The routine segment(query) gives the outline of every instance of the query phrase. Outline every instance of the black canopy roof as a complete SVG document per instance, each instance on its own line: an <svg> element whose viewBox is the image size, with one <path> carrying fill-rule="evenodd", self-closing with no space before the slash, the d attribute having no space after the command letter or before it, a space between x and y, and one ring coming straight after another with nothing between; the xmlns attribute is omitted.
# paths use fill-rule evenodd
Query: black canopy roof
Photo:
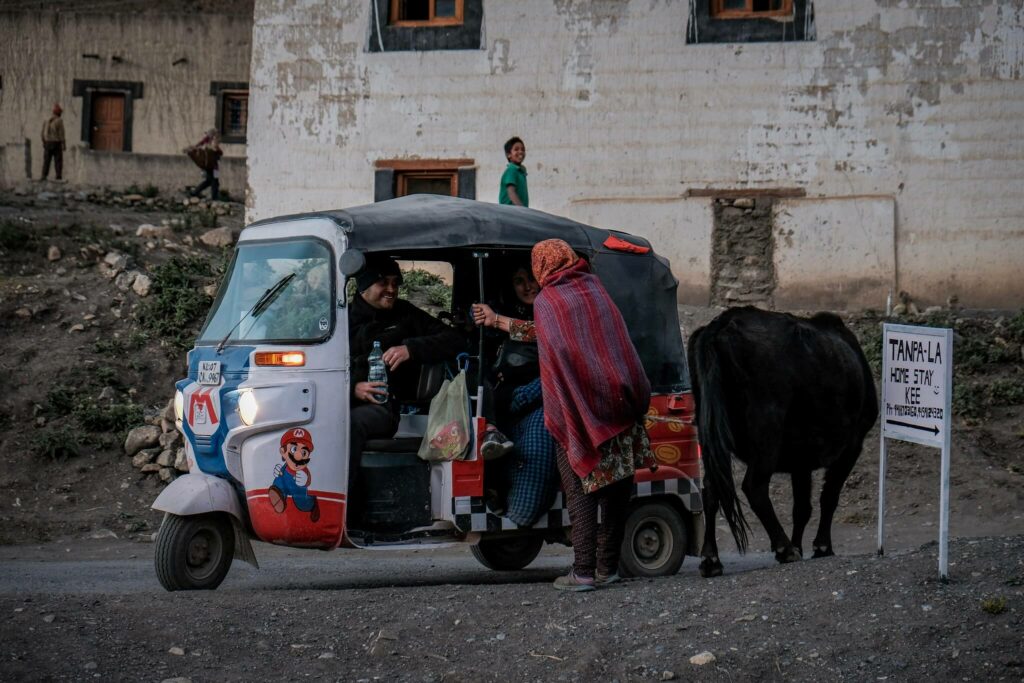
<svg viewBox="0 0 1024 683"><path fill-rule="evenodd" d="M646 240L623 232L604 230L536 210L443 196L418 194L342 210L320 212L269 219L254 225L327 216L347 232L349 247L364 251L397 253L424 250L495 247L528 249L544 239L560 238L590 260L592 267L621 311L654 389L660 392L679 391L690 388L678 319L676 294L677 282L666 261L652 250L641 254L603 246L611 235L638 247L651 247Z"/></svg>

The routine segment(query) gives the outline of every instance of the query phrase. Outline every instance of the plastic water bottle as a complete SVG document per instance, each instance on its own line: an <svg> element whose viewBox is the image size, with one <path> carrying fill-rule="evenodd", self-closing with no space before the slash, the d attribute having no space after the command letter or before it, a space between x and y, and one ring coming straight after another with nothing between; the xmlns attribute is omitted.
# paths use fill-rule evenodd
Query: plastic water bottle
<svg viewBox="0 0 1024 683"><path fill-rule="evenodd" d="M369 369L368 382L383 382L385 386L382 387L386 392L388 379L386 365L383 360L383 353L379 341L374 341L373 348L369 355ZM387 395L372 394L378 403L386 403L387 399Z"/></svg>

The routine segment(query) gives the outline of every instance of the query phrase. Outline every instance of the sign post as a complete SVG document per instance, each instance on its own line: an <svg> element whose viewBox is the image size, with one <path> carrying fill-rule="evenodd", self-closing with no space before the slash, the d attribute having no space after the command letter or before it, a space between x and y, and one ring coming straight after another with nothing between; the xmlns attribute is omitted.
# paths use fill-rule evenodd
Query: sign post
<svg viewBox="0 0 1024 683"><path fill-rule="evenodd" d="M939 526L939 576L944 581L948 579L949 478L951 437L952 366L952 330L904 325L883 324L883 350L881 417L878 536L878 555L884 554L885 476L887 461L886 439L891 438L941 449L940 515Z"/></svg>

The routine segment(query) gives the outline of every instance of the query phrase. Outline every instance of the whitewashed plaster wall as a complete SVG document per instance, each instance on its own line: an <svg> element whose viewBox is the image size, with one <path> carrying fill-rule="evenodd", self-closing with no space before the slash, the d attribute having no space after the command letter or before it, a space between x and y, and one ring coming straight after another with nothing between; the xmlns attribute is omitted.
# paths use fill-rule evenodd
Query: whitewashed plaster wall
<svg viewBox="0 0 1024 683"><path fill-rule="evenodd" d="M682 300L707 301L711 218L707 200L687 199L687 189L804 188L809 199L870 195L892 198L895 218L866 241L879 251L878 263L892 263L891 282L922 303L942 303L953 293L967 306L1012 307L1024 303L1024 218L1019 195L1024 183L1024 84L1024 10L1020 2L1001 0L816 0L816 40L807 42L686 45L688 1L676 0L485 0L482 50L368 53L371 2L358 0L256 0L249 129L249 219L372 202L374 161L397 158L472 158L478 166L477 198L494 202L505 161L501 145L513 133L527 140L531 206L595 224L647 235L675 264ZM850 253L842 268L853 272L862 254ZM804 245L776 242L777 257ZM821 212L800 212L811 221Z"/></svg>

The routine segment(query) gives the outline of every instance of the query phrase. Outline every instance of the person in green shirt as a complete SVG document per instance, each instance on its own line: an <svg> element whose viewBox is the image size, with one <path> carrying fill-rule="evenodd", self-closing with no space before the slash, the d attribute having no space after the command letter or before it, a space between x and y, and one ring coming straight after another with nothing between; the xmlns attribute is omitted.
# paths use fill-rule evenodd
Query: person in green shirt
<svg viewBox="0 0 1024 683"><path fill-rule="evenodd" d="M529 197L527 183L527 172L522 164L526 154L525 143L518 137L512 137L505 143L504 148L508 164L501 178L499 193L499 203L529 207Z"/></svg>

